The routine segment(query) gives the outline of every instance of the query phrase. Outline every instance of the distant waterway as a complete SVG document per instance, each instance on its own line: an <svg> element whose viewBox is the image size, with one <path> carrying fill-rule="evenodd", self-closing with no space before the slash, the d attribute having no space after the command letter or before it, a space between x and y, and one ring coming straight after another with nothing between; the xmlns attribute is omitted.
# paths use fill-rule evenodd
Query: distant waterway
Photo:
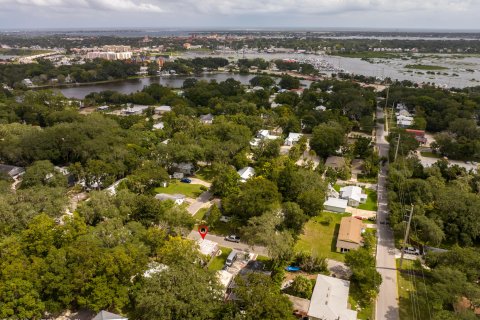
<svg viewBox="0 0 480 320"><path fill-rule="evenodd" d="M241 58L263 58L267 60L282 59L296 59L300 60L313 59L323 60L332 66L350 73L383 78L389 77L394 80L409 80L415 83L431 83L448 88L453 87L461 88L480 85L480 56L442 55L415 55L406 59L371 59L370 62L361 59L327 55L305 54L299 54L288 52L283 53L231 52L223 52L212 54L205 52L188 52L181 57L188 58L211 56L223 57L234 60ZM66 97L82 99L91 92L97 92L111 90L127 94L141 90L146 86L156 83L173 88L181 88L185 79L193 76L165 76L161 77L132 79L107 83L68 87L59 89ZM245 75L229 73L208 73L194 77L200 80L215 80L219 82L232 78L244 84L249 84L249 80L255 75ZM415 64L436 65L448 68L431 74L425 71L405 68L409 64ZM302 81L302 85L309 85L311 81Z"/></svg>

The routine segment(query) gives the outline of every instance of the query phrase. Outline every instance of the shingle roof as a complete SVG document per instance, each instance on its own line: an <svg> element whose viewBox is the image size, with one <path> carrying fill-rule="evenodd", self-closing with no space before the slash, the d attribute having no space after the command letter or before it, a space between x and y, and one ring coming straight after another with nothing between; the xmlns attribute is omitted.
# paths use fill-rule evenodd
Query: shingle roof
<svg viewBox="0 0 480 320"><path fill-rule="evenodd" d="M364 226L361 220L353 217L343 217L341 220L339 232L338 236L337 241L343 241L355 243L359 244L362 240L362 230Z"/></svg>

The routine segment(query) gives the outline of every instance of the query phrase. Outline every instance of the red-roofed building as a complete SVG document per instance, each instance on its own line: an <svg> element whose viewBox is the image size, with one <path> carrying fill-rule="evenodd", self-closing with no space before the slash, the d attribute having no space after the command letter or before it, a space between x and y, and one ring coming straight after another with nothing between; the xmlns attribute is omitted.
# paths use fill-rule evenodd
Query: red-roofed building
<svg viewBox="0 0 480 320"><path fill-rule="evenodd" d="M425 136L425 132L424 130L406 129L406 133L407 132L413 135L414 135L415 139L421 143L419 144L424 144L428 141L427 140Z"/></svg>

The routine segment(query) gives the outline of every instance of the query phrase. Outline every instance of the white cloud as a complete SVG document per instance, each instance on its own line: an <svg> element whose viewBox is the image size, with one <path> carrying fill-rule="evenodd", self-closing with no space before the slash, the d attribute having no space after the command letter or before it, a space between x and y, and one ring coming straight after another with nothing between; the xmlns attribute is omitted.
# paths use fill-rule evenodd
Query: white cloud
<svg viewBox="0 0 480 320"><path fill-rule="evenodd" d="M258 14L279 13L324 14L367 10L387 12L428 10L451 11L467 10L474 6L474 0L349 0L222 0L144 0L139 2L131 0L15 0L0 0L0 5L39 7L48 7L52 9L86 9L90 8L99 10L153 12L163 12L168 11L174 13L180 10L187 10L191 13L226 14Z"/></svg>

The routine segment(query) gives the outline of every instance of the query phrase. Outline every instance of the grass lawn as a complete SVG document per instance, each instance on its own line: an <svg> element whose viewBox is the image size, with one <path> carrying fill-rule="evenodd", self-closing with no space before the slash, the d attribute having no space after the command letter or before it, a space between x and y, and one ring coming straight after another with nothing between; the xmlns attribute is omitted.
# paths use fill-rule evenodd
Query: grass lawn
<svg viewBox="0 0 480 320"><path fill-rule="evenodd" d="M182 183L178 181L174 180L172 180L166 188L160 187L155 188L154 191L155 193L178 194L182 194L188 197L193 198L197 198L203 191L200 189L202 185L194 184Z"/></svg>
<svg viewBox="0 0 480 320"><path fill-rule="evenodd" d="M226 259L232 250L233 249L229 248L220 247L221 252L222 252L220 256L216 256L209 262L208 267L209 270L216 271L220 270L224 267Z"/></svg>
<svg viewBox="0 0 480 320"><path fill-rule="evenodd" d="M377 192L373 190L366 188L365 187L364 191L367 195L367 199L366 203L362 204L359 205L358 208L364 210L377 211Z"/></svg>
<svg viewBox="0 0 480 320"><path fill-rule="evenodd" d="M422 278L409 274L405 272L401 272L397 270L399 302L399 311L401 320L414 319L414 318L421 319L428 319L430 318L427 307L422 301L425 299L425 287ZM405 270L419 270L412 260L404 260L402 268ZM416 297L422 295L422 300ZM399 259L397 259L397 268L399 264Z"/></svg>
<svg viewBox="0 0 480 320"><path fill-rule="evenodd" d="M362 320L370 319L374 319L374 313L373 315L374 308L374 304L373 302L368 305L360 309L357 314L357 319ZM359 306L358 301L362 294L361 292L355 292L357 291L352 285L350 288L349 297L348 301L352 310L356 310Z"/></svg>
<svg viewBox="0 0 480 320"><path fill-rule="evenodd" d="M333 186L334 190L337 190L335 191L340 192L340 190L342 186L338 185L339 184L334 184Z"/></svg>
<svg viewBox="0 0 480 320"><path fill-rule="evenodd" d="M430 65L414 64L408 64L410 65L405 65L405 68L423 70L447 70L448 68L446 67L434 65Z"/></svg>
<svg viewBox="0 0 480 320"><path fill-rule="evenodd" d="M211 168L212 167L207 166L205 167L203 167L195 173L195 177L202 180L209 182L212 182L214 178L214 174Z"/></svg>
<svg viewBox="0 0 480 320"><path fill-rule="evenodd" d="M374 184L378 182L378 178L377 176L373 177L364 177L360 174L358 175L357 176L357 181L359 182L366 183L370 183Z"/></svg>
<svg viewBox="0 0 480 320"><path fill-rule="evenodd" d="M442 157L438 154L431 152L422 151L420 152L421 156L433 158L438 158L438 159Z"/></svg>
<svg viewBox="0 0 480 320"><path fill-rule="evenodd" d="M344 255L340 253L336 252L336 242L340 225L340 221L342 217L348 216L351 214L339 214L327 212L323 212L320 216L311 218L305 225L304 231L297 242L295 249L298 251L303 251L310 252L315 255L321 256L343 262L344 260ZM330 219L330 223L326 223L324 222Z"/></svg>
<svg viewBox="0 0 480 320"><path fill-rule="evenodd" d="M227 223L223 222L217 222L214 227L213 227L208 231L212 234L224 236L232 234L236 234L241 226L243 226L237 221L233 220Z"/></svg>

